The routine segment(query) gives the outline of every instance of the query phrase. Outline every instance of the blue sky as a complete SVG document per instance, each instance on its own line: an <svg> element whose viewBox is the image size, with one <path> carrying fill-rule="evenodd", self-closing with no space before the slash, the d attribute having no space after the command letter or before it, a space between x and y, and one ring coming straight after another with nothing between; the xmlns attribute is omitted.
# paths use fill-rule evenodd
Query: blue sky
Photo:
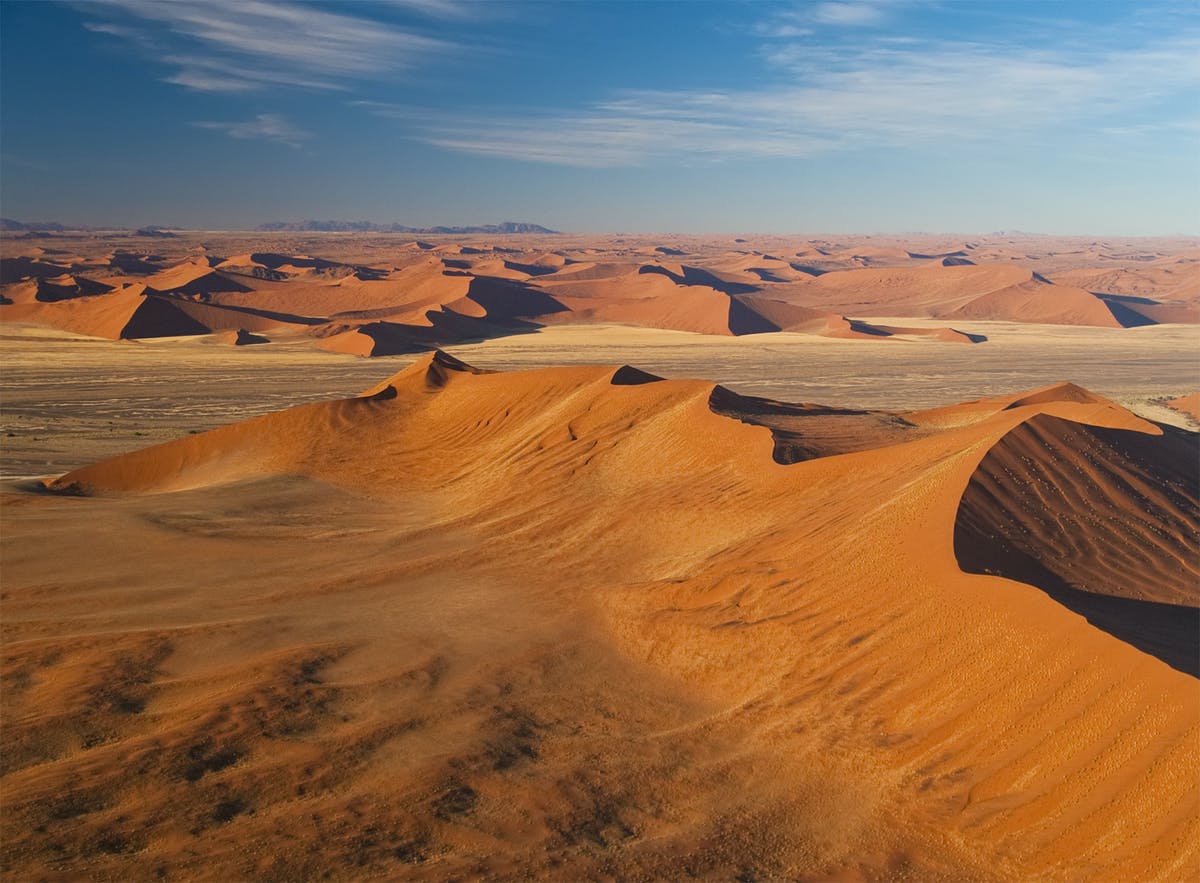
<svg viewBox="0 0 1200 883"><path fill-rule="evenodd" d="M94 224L245 228L264 221L331 218L428 225L527 220L570 231L770 232L1028 231L1112 234L1200 233L1200 13L1191 2L968 2L964 0L845 0L841 2L470 2L466 0L386 0L328 3L251 0L97 0L66 2L0 2L0 209L6 217Z"/></svg>

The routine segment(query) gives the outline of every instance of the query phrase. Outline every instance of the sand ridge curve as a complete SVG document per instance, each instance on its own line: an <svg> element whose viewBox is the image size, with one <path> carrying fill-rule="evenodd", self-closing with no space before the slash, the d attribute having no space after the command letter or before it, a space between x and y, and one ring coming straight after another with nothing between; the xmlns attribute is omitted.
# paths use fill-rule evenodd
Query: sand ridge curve
<svg viewBox="0 0 1200 883"><path fill-rule="evenodd" d="M115 694L81 717L69 703L95 689L86 676L92 628L79 622L69 651L34 617L16 622L9 663L31 672L10 731L19 760L5 778L11 802L9 865L28 868L47 844L35 827L57 831L66 870L83 860L106 876L156 861L188 877L217 868L234 875L307 876L352 860L365 874L409 878L470 873L502 877L659 876L682 861L694 874L905 879L1078 879L1179 879L1200 869L1194 679L1099 628L1031 584L961 571L953 536L981 467L1041 427L1137 440L1141 458L1172 460L1170 436L1112 403L1067 384L906 418L803 405L786 412L722 392L711 382L661 380L626 366L483 373L436 352L355 399L298 407L75 470L51 484L57 491L119 494L87 500L32 498L35 505L106 507L124 524L171 534L182 556L220 552L231 568L278 558L252 537L290 550L279 580L250 569L234 593L156 569L147 579L172 588L105 615L125 675L109 674ZM90 729L110 727L107 742L65 744L40 757L27 744L53 714L83 741ZM239 852L234 843L272 843L321 833L324 853ZM873 421L879 446L854 450L832 420ZM145 604L171 612L179 630L132 630ZM125 763L141 764L138 785L105 779ZM36 589L17 593L20 613L38 610ZM781 428L806 455L781 459Z"/></svg>

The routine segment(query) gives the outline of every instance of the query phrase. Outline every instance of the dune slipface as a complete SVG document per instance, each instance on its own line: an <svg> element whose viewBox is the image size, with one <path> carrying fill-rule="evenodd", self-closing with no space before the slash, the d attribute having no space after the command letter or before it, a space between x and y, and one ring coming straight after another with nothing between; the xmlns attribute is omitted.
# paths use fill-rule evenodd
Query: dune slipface
<svg viewBox="0 0 1200 883"><path fill-rule="evenodd" d="M487 374L437 351L355 399L301 406L81 468L48 483L60 496L28 496L7 529L16 552L6 564L5 867L12 876L310 879L320 877L591 879L1183 880L1200 875L1200 710L1182 633L1080 612L1073 593L1195 615L1196 436L1166 430L1070 383L910 416L764 401L699 381L663 380L625 365ZM67 512L46 541L69 543L89 570L43 554L28 538L56 506Z"/></svg>

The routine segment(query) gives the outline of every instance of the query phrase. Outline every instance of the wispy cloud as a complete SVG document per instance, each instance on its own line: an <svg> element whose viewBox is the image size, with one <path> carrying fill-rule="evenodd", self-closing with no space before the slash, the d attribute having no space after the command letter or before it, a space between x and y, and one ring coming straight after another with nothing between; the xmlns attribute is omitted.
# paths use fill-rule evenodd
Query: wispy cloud
<svg viewBox="0 0 1200 883"><path fill-rule="evenodd" d="M771 39L793 39L810 35L815 32L810 28L801 26L785 19L786 20L775 20L755 23L751 32L756 36Z"/></svg>
<svg viewBox="0 0 1200 883"><path fill-rule="evenodd" d="M241 140L264 140L273 141L297 148L312 137L310 133L295 126L280 114L270 113L263 113L248 121L230 122L198 121L191 124L197 127L222 132L230 137Z"/></svg>
<svg viewBox="0 0 1200 883"><path fill-rule="evenodd" d="M335 89L354 79L368 79L409 67L435 53L451 48L446 42L385 21L320 8L308 3L249 0L94 0L82 7L87 13L107 20L89 22L89 30L132 41L176 69L165 80L192 90L218 92L244 92L282 85L314 89ZM391 0L390 5L429 16L452 17L463 15L463 5L453 0Z"/></svg>
<svg viewBox="0 0 1200 883"><path fill-rule="evenodd" d="M830 0L826 2L801 4L774 9L769 17L755 24L752 29L756 35L771 38L792 38L812 35L821 29L856 28L881 25L889 21L895 12L905 7L929 2L929 0Z"/></svg>
<svg viewBox="0 0 1200 883"><path fill-rule="evenodd" d="M906 147L934 143L1017 143L1034 140L1050 126L1056 133L1071 126L1098 134L1115 119L1188 92L1200 79L1200 38L1180 37L1154 46L1098 52L1061 53L983 44L876 41L854 48L819 47L803 42L775 46L773 60L781 72L781 83L758 89L703 91L630 91L576 111L548 114L515 109L502 113L423 114L408 108L369 107L372 112L405 120L428 143L459 151L581 167L628 166L663 157L731 158L798 157L861 147Z"/></svg>
<svg viewBox="0 0 1200 883"><path fill-rule="evenodd" d="M825 2L817 5L813 11L813 16L817 22L826 24L856 26L874 24L883 19L884 15L883 4L870 2Z"/></svg>

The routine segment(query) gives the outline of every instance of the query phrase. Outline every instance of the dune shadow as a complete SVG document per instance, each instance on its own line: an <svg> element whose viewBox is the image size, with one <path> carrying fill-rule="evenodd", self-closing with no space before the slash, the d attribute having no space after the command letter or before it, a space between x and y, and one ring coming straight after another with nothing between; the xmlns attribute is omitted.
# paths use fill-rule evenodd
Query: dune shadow
<svg viewBox="0 0 1200 883"><path fill-rule="evenodd" d="M690 286L705 286L729 295L760 293L762 289L758 286L744 283L728 282L705 270L685 265L682 266L682 273L675 273L668 268L655 264L645 264L638 269L639 274L656 274L665 276L679 285Z"/></svg>
<svg viewBox="0 0 1200 883"><path fill-rule="evenodd" d="M610 384L616 386L624 386L643 385L662 381L663 378L641 370L628 365L623 365L615 371L610 380Z"/></svg>
<svg viewBox="0 0 1200 883"><path fill-rule="evenodd" d="M1115 319L1121 324L1121 328L1143 328L1147 325L1157 325L1158 322L1128 306L1128 301L1124 301L1104 295L1098 295Z"/></svg>
<svg viewBox="0 0 1200 883"><path fill-rule="evenodd" d="M824 275L827 271L817 267L805 264L795 263L788 263L792 270L814 277Z"/></svg>
<svg viewBox="0 0 1200 883"><path fill-rule="evenodd" d="M150 275L161 271L164 267L135 255L123 252L117 252L112 255L108 265L111 268L127 275Z"/></svg>
<svg viewBox="0 0 1200 883"><path fill-rule="evenodd" d="M1108 301L1113 301L1125 304L1157 306L1162 302L1147 297L1128 295L1115 294L1106 292L1093 292L1096 296Z"/></svg>
<svg viewBox="0 0 1200 883"><path fill-rule="evenodd" d="M1098 594L1074 588L1040 562L1013 549L999 550L989 556L985 550L985 544L956 529L955 545L961 568L966 572L1000 576L1034 586L1068 609L1082 616L1093 626L1191 676L1200 678L1200 608Z"/></svg>
<svg viewBox="0 0 1200 883"><path fill-rule="evenodd" d="M474 277L469 284L467 296L485 309L489 318L498 321L522 319L559 312L569 312L570 308L542 290L521 282L485 277Z"/></svg>
<svg viewBox="0 0 1200 883"><path fill-rule="evenodd" d="M506 268L520 272L533 277L545 275L551 275L559 271L562 267L522 263L510 260L504 260L503 264Z"/></svg>
<svg viewBox="0 0 1200 883"><path fill-rule="evenodd" d="M962 250L955 250L955 251L933 254L920 253L908 251L906 253L910 259L919 260L925 260L961 258L966 256L966 252Z"/></svg>
<svg viewBox="0 0 1200 883"><path fill-rule="evenodd" d="M874 336L883 337L889 337L893 336L893 332L881 327L872 325L859 320L849 319L850 327L853 332Z"/></svg>
<svg viewBox="0 0 1200 883"><path fill-rule="evenodd" d="M780 326L765 317L735 296L731 296L729 300L729 306L727 322L730 332L736 336L764 333L772 333L782 330Z"/></svg>
<svg viewBox="0 0 1200 883"><path fill-rule="evenodd" d="M206 308L258 317L284 323L312 326L325 324L327 320L319 318L262 309L241 305L210 303L202 301L198 302L175 296L175 291L155 295L153 296L166 302L179 303L183 305L197 304Z"/></svg>
<svg viewBox="0 0 1200 883"><path fill-rule="evenodd" d="M1079 424L1042 415L1011 431L982 459L960 501L954 528L954 552L963 572L999 576L1035 587L1099 629L1189 675L1200 678L1200 607L1195 605L1197 502L1200 465L1196 458L1196 434L1163 425L1161 435Z"/></svg>
<svg viewBox="0 0 1200 883"><path fill-rule="evenodd" d="M868 449L913 438L923 432L897 415L888 412L784 402L737 393L717 384L710 395L708 405L714 413L751 425L764 427L770 431L773 445L772 459L783 466L838 454Z"/></svg>
<svg viewBox="0 0 1200 883"><path fill-rule="evenodd" d="M542 330L542 326L532 322L514 319L506 321L502 324L467 316L460 316L431 311L430 318L433 324L429 326L416 326L380 321L358 326L357 330L371 338L375 345L371 355L375 357L413 355L425 353L436 347L466 345L536 333Z"/></svg>

